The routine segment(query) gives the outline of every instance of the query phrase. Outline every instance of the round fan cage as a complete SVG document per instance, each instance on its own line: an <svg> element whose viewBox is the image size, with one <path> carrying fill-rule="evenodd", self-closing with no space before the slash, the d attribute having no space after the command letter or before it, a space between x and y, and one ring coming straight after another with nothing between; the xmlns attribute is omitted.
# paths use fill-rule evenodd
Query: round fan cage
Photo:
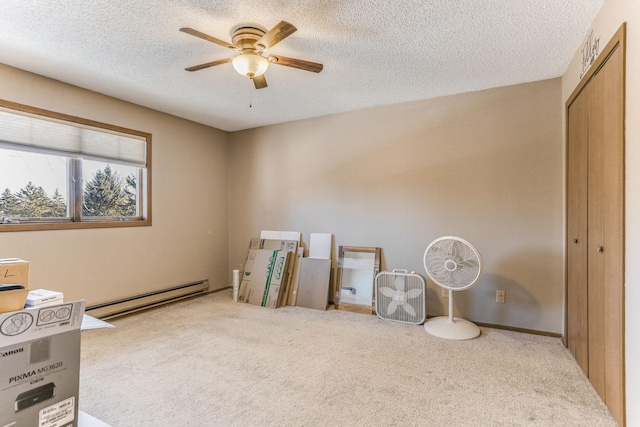
<svg viewBox="0 0 640 427"><path fill-rule="evenodd" d="M481 272L482 258L476 248L467 241L458 237L446 236L433 241L425 251L424 260L425 269L430 278L438 285L443 288L458 291L464 290L474 285L480 277Z"/></svg>
<svg viewBox="0 0 640 427"><path fill-rule="evenodd" d="M444 236L433 241L427 248L424 255L424 267L429 277L439 286L449 291L449 315L437 317L428 320L424 326L426 331L433 335L450 339L471 339L480 335L480 329L474 324L464 319L453 317L453 291L460 291L468 289L479 280L482 270L483 263L481 255L471 243L461 238L453 236Z"/></svg>

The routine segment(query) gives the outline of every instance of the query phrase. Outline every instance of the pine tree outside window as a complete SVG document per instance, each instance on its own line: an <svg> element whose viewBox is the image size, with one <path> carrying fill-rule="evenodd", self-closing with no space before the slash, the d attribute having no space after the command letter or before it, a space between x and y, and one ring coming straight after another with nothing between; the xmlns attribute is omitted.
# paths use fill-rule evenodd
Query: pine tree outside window
<svg viewBox="0 0 640 427"><path fill-rule="evenodd" d="M0 231L9 231L78 228L121 227L151 225L151 203L150 162L151 138L150 134L25 106L0 100Z"/></svg>

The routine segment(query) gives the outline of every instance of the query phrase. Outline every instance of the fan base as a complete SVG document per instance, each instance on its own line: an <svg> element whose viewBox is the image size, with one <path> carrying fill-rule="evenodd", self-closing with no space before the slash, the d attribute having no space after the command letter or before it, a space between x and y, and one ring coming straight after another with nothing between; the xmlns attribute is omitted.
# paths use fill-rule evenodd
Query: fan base
<svg viewBox="0 0 640 427"><path fill-rule="evenodd" d="M441 316L428 319L424 326L425 330L430 334L441 338L457 340L464 340L476 338L480 335L480 330L478 326L471 322L460 318L454 317L452 323L447 316Z"/></svg>

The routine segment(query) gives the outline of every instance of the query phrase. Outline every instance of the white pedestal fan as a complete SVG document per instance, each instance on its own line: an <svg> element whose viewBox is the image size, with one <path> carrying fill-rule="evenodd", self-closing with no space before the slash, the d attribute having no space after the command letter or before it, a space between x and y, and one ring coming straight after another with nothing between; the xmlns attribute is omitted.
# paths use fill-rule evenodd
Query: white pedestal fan
<svg viewBox="0 0 640 427"><path fill-rule="evenodd" d="M439 286L449 291L449 303L448 316L435 317L428 320L424 326L425 330L432 335L448 339L463 340L475 338L480 335L480 330L477 325L464 319L453 317L453 292L467 289L474 285L478 280L482 271L483 262L480 254L472 244L462 238L451 236L446 236L434 240L427 248L424 255L424 267L429 277Z"/></svg>

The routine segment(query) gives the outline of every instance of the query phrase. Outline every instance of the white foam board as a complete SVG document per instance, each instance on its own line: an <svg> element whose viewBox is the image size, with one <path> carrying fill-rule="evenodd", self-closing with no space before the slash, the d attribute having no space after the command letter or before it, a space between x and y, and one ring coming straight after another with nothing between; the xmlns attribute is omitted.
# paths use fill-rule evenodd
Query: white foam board
<svg viewBox="0 0 640 427"><path fill-rule="evenodd" d="M332 234L324 233L310 233L309 253L308 258L331 259L332 239Z"/></svg>

